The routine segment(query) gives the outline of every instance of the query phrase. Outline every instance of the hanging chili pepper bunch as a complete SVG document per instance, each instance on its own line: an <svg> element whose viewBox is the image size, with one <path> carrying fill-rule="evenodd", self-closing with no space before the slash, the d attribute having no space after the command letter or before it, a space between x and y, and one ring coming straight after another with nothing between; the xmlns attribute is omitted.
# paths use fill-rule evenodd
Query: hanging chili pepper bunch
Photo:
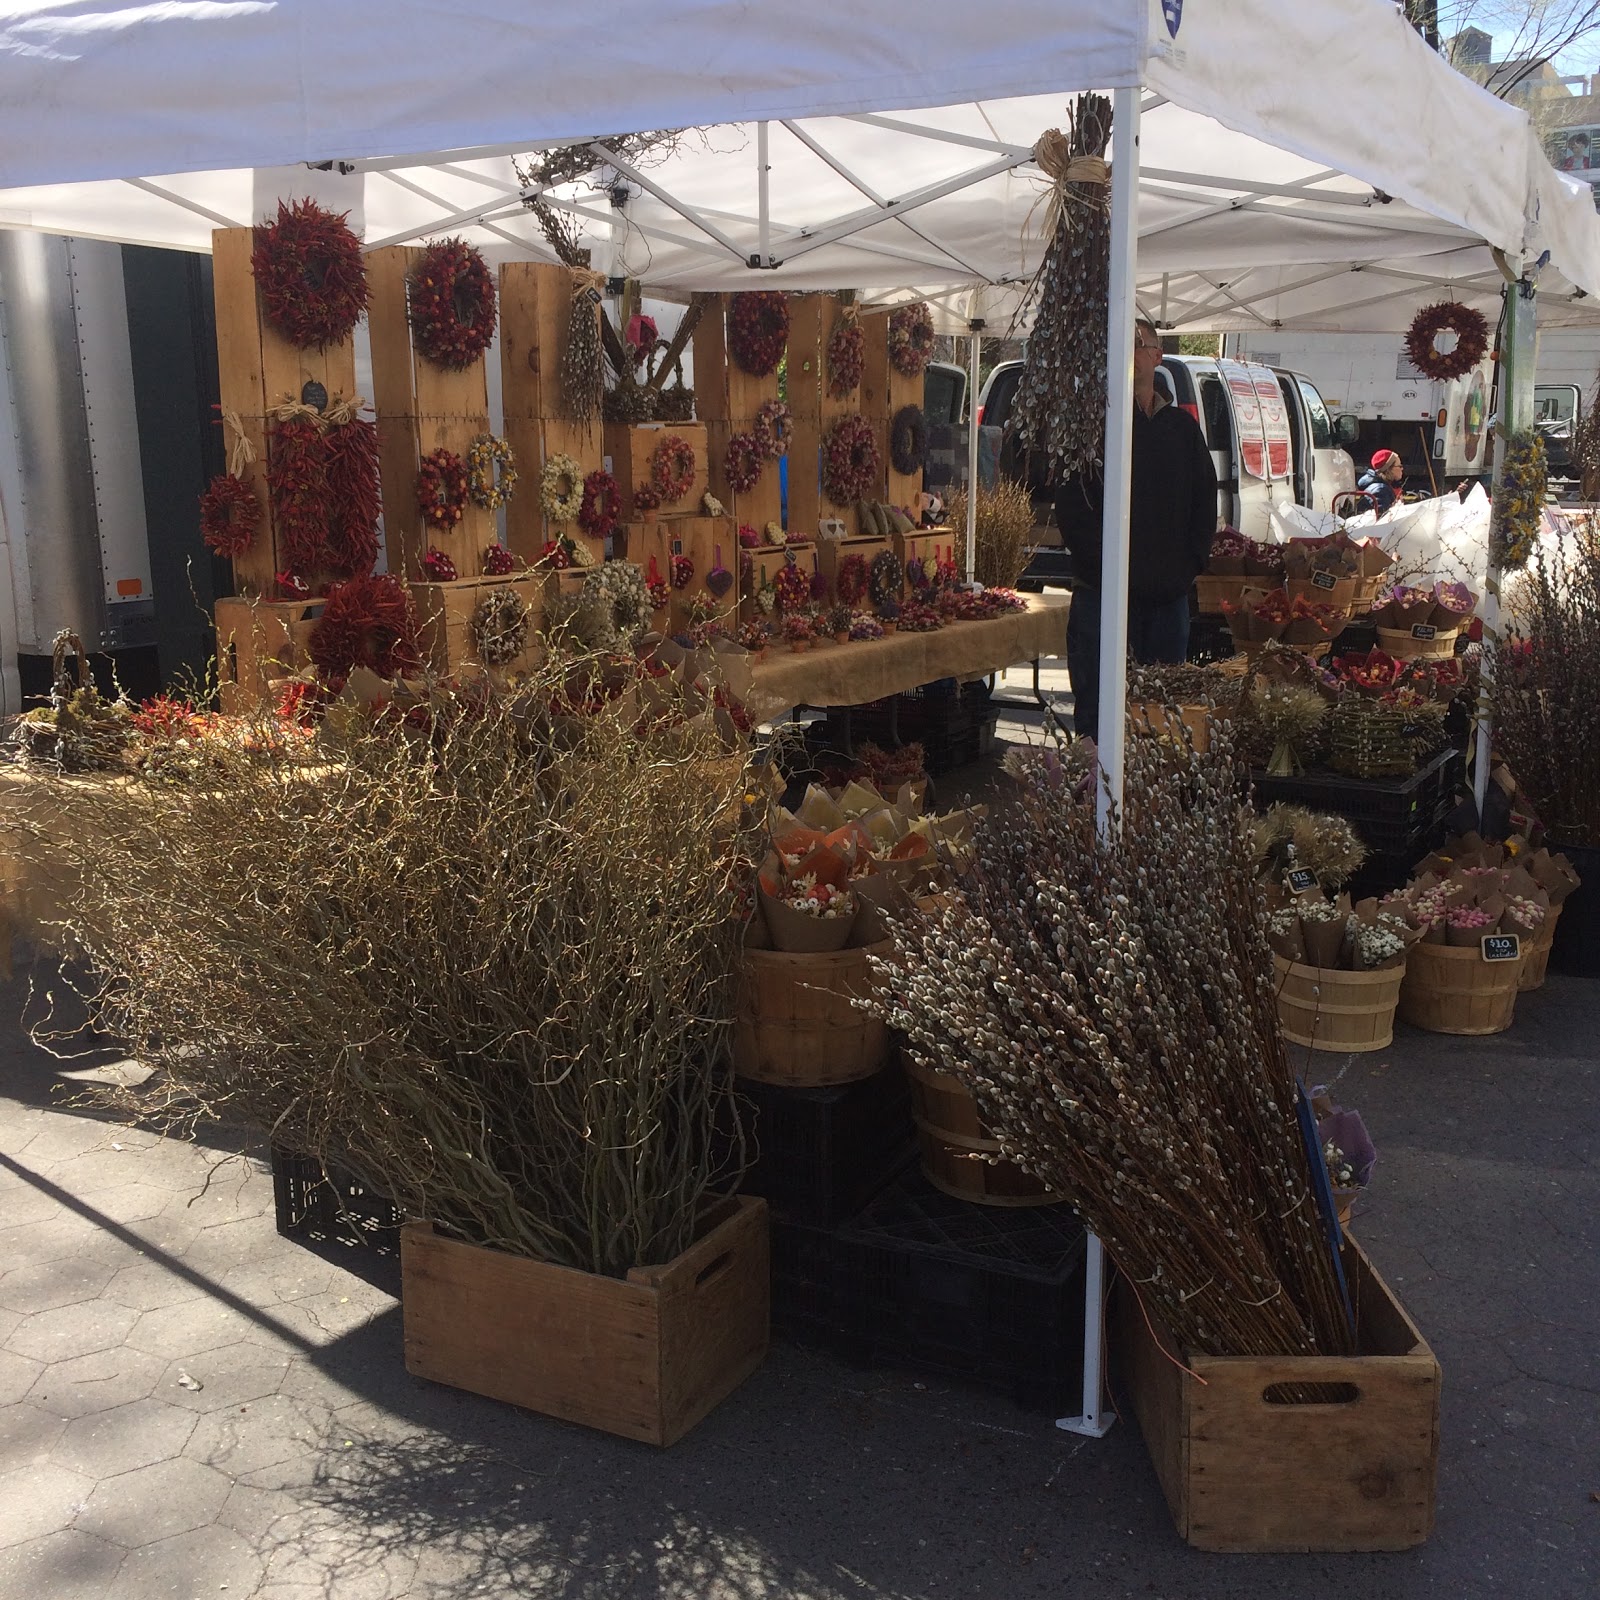
<svg viewBox="0 0 1600 1600"><path fill-rule="evenodd" d="M261 506L255 494L246 483L231 473L222 473L213 478L200 499L200 527L204 543L218 555L230 558L242 556L251 548L260 524Z"/></svg>
<svg viewBox="0 0 1600 1600"><path fill-rule="evenodd" d="M445 448L439 448L423 458L416 482L416 496L418 507L429 526L445 531L453 530L463 519L468 493L467 469L460 456Z"/></svg>
<svg viewBox="0 0 1600 1600"><path fill-rule="evenodd" d="M325 415L327 423L323 436L327 496L327 542L330 553L329 570L338 577L347 578L371 573L379 555L377 524L381 509L379 438L374 420L356 415L359 400L346 402L332 401Z"/></svg>
<svg viewBox="0 0 1600 1600"><path fill-rule="evenodd" d="M1111 101L1103 95L1090 93L1077 96L1067 135L1049 129L1035 147L1035 161L1052 184L1050 242L1030 292L1037 306L1011 419L1043 467L1068 476L1090 469L1103 455L1106 400L1107 328L1110 264L1109 174L1103 159L1111 131Z"/></svg>
<svg viewBox="0 0 1600 1600"><path fill-rule="evenodd" d="M309 198L290 203L279 201L275 221L254 227L251 264L261 302L263 316L270 326L298 349L323 348L346 340L368 305L368 285L360 243L348 225L347 214L334 214Z"/></svg>
<svg viewBox="0 0 1600 1600"><path fill-rule="evenodd" d="M456 237L427 247L407 278L409 315L417 349L429 362L447 370L464 370L480 358L492 342L498 316L493 275L480 252Z"/></svg>
<svg viewBox="0 0 1600 1600"><path fill-rule="evenodd" d="M734 294L732 298L728 323L728 353L740 369L751 376L764 377L776 371L786 350L789 327L789 313L786 295L778 291L753 291Z"/></svg>

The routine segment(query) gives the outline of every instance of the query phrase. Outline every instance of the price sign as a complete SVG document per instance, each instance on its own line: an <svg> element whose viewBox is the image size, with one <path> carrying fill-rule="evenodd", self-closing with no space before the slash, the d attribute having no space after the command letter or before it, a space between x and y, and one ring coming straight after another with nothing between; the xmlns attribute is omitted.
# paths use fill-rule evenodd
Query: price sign
<svg viewBox="0 0 1600 1600"><path fill-rule="evenodd" d="M1331 591L1335 589L1338 581L1336 575L1331 572L1322 571L1313 574L1311 581L1314 587L1326 591Z"/></svg>
<svg viewBox="0 0 1600 1600"><path fill-rule="evenodd" d="M1291 891L1298 894L1316 887L1317 881L1315 873L1307 869L1295 869L1288 872L1287 879L1288 885Z"/></svg>
<svg viewBox="0 0 1600 1600"><path fill-rule="evenodd" d="M1490 934L1482 936L1480 943L1483 960L1487 962L1500 962L1520 960L1520 937L1515 934Z"/></svg>
<svg viewBox="0 0 1600 1600"><path fill-rule="evenodd" d="M1435 640L1437 631L1434 625L1417 623L1413 625L1410 631L1413 639L1425 642Z"/></svg>
<svg viewBox="0 0 1600 1600"><path fill-rule="evenodd" d="M301 404L315 408L319 412L324 410L328 403L328 392L324 385L312 378L304 384L301 393Z"/></svg>

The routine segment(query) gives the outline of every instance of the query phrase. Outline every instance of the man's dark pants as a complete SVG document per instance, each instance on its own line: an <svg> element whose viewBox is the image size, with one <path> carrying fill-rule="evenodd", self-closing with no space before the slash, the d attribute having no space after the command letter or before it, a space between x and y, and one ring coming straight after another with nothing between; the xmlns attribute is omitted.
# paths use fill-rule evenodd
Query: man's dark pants
<svg viewBox="0 0 1600 1600"><path fill-rule="evenodd" d="M1073 594L1067 637L1067 660L1074 698L1074 729L1079 736L1098 739L1099 694L1100 612L1101 596L1098 590L1080 589ZM1187 657L1190 622L1188 595L1173 601L1149 605L1129 604L1128 647L1134 660L1142 664L1183 662Z"/></svg>

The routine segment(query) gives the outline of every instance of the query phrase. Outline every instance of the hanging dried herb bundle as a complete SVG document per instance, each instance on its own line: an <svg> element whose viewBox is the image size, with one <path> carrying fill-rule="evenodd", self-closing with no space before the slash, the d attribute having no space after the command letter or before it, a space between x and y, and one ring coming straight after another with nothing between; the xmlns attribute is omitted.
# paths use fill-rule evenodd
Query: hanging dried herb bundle
<svg viewBox="0 0 1600 1600"><path fill-rule="evenodd" d="M1316 690L1299 683L1271 682L1242 702L1242 747L1252 766L1263 768L1271 776L1299 775L1321 750L1324 741L1328 704Z"/></svg>
<svg viewBox="0 0 1600 1600"><path fill-rule="evenodd" d="M605 362L600 329L602 314L597 311L600 295L593 275L574 270L566 344L560 369L563 408L569 420L590 426L600 413L604 383Z"/></svg>
<svg viewBox="0 0 1600 1600"><path fill-rule="evenodd" d="M1279 1029L1264 904L1237 793L1231 731L1221 724L1206 755L1169 755L1165 741L1130 740L1126 754L1125 808L1108 837L1098 831L1092 803L1074 800L1063 771L1071 749L1060 742L1018 777L1018 798L981 821L972 841L973 861L948 905L931 914L913 910L891 926L892 954L872 964L891 1000L886 1010L917 1061L955 1074L972 1089L1003 1153L1072 1203L1148 1307L1186 1347L1216 1355L1344 1354L1351 1340L1328 1237L1312 1191L1311 1159L1296 1116L1296 1085Z"/></svg>
<svg viewBox="0 0 1600 1600"><path fill-rule="evenodd" d="M1080 94L1070 115L1068 134L1048 129L1035 148L1035 161L1055 187L1049 198L1053 222L1049 245L1029 293L1036 309L1012 416L1019 434L1053 474L1064 476L1096 468L1102 459L1105 423L1110 245L1109 178L1104 158L1111 131L1111 103L1107 96Z"/></svg>

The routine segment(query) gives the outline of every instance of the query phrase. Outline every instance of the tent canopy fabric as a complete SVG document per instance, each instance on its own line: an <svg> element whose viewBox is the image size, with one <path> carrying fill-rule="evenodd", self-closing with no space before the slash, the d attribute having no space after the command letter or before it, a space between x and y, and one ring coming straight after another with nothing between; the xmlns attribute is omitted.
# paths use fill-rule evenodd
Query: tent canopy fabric
<svg viewBox="0 0 1600 1600"><path fill-rule="evenodd" d="M586 12L500 0L166 0L160 4L93 0L0 1L1 224L206 250L212 230L269 215L276 199L310 192L347 211L368 245L459 232L493 254L549 256L513 168L513 155L554 142L592 142L599 179L544 196L578 220L599 261L668 295L698 289L858 287L874 300L927 296L950 328L966 323L978 285L991 329L1012 317L1038 261L1046 212L1031 148L1079 89L1144 85L1138 262L1144 310L1185 328L1404 326L1417 305L1448 291L1493 298L1499 274L1485 244L1521 263L1552 252L1540 289L1543 320L1587 320L1600 298L1600 229L1587 188L1553 172L1525 115L1454 72L1421 42L1389 1L1022 0L974 24L969 6L932 0L912 20L878 22L838 0L816 0L802 32L786 12L737 0L689 0L664 17L629 0L598 29ZM605 137L655 127L694 128L671 155L642 170L608 159Z"/></svg>

